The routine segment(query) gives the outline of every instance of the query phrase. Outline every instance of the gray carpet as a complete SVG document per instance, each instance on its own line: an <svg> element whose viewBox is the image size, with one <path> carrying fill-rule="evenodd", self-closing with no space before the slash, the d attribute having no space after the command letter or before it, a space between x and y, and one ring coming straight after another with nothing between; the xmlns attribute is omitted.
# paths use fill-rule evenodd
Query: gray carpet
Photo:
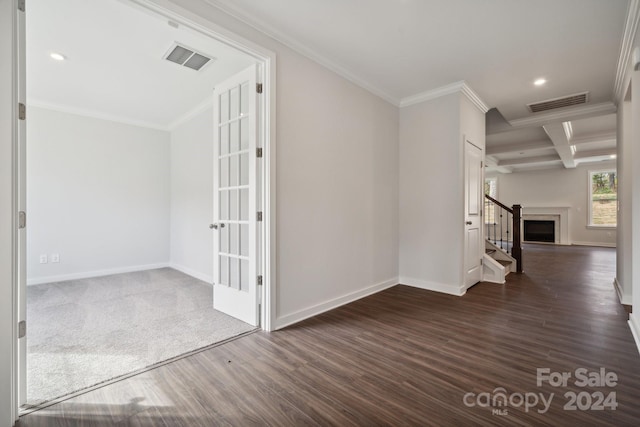
<svg viewBox="0 0 640 427"><path fill-rule="evenodd" d="M185 353L251 331L254 327L212 309L212 287L206 283L169 268L160 269L65 282L28 286L27 291L28 310L27 361L27 405L36 405L105 381L149 366Z"/></svg>

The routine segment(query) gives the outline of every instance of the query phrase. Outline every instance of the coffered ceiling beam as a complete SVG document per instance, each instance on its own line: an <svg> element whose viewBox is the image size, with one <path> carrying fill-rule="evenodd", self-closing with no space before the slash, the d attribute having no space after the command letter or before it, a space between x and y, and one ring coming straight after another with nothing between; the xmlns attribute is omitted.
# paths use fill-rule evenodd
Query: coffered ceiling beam
<svg viewBox="0 0 640 427"><path fill-rule="evenodd" d="M562 159L557 155L548 155L546 156L529 157L525 157L514 159L502 160L498 162L498 166L509 166L529 164L539 164L544 163L557 162Z"/></svg>
<svg viewBox="0 0 640 427"><path fill-rule="evenodd" d="M522 143L518 143L498 145L487 146L486 151L487 155L494 155L511 153L515 152L519 152L549 148L554 148L553 144L547 140L542 140L538 141L531 141Z"/></svg>
<svg viewBox="0 0 640 427"><path fill-rule="evenodd" d="M570 140L571 136L570 131L565 130L570 128L570 126L563 126L562 122L557 123L547 124L543 128L553 143L558 155L562 161L565 168L576 168L576 163L573 154Z"/></svg>

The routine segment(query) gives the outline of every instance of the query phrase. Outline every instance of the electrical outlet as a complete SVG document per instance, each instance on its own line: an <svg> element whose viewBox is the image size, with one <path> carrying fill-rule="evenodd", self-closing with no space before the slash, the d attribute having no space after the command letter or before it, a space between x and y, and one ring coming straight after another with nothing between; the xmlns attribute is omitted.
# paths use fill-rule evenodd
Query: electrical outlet
<svg viewBox="0 0 640 427"><path fill-rule="evenodd" d="M40 264L44 264L48 263L48 258L46 254L41 254L39 258L39 260Z"/></svg>
<svg viewBox="0 0 640 427"><path fill-rule="evenodd" d="M50 259L52 263L59 263L60 261L60 259L59 254L55 253L53 254L51 254Z"/></svg>

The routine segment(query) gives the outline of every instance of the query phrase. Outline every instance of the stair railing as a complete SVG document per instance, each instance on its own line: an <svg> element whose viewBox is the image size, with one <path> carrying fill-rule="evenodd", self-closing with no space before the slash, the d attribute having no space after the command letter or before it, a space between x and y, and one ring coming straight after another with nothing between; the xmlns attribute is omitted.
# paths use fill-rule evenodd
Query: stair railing
<svg viewBox="0 0 640 427"><path fill-rule="evenodd" d="M521 235L521 217L522 209L521 205L514 205L510 208L490 196L485 194L484 218L486 229L486 239L488 240L512 256L516 261L516 269L517 273L523 273L522 258Z"/></svg>

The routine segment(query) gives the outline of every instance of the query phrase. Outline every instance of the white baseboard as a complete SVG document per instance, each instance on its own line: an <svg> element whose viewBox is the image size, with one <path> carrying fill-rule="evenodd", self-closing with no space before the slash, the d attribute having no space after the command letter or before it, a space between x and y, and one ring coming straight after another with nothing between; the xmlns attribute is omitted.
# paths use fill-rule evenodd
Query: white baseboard
<svg viewBox="0 0 640 427"><path fill-rule="evenodd" d="M631 297L627 295L624 294L622 287L616 277L613 282L616 291L619 299L620 303L624 305L632 305Z"/></svg>
<svg viewBox="0 0 640 427"><path fill-rule="evenodd" d="M152 264L133 266L122 267L110 269L83 272L50 276L31 278L27 278L27 285L34 285L58 282L72 280L76 280L125 273L163 268L169 267L169 263L155 263L157 264Z"/></svg>
<svg viewBox="0 0 640 427"><path fill-rule="evenodd" d="M213 284L213 276L202 273L176 263L169 263L169 267L179 271L190 276L203 281L209 284Z"/></svg>
<svg viewBox="0 0 640 427"><path fill-rule="evenodd" d="M401 276L399 280L401 284L418 288L437 292L444 293L457 296L461 296L465 294L467 288L463 285L460 286L447 284L406 277Z"/></svg>
<svg viewBox="0 0 640 427"><path fill-rule="evenodd" d="M637 314L632 312L629 316L629 320L628 322L638 350L640 353L640 319L636 318Z"/></svg>
<svg viewBox="0 0 640 427"><path fill-rule="evenodd" d="M293 313L276 318L275 323L275 330L283 328L299 322L306 319L355 301L394 286L398 284L398 278L393 278L368 287L333 299L307 308Z"/></svg>
<svg viewBox="0 0 640 427"><path fill-rule="evenodd" d="M591 242L573 241L572 243L573 245L584 246L590 246L601 247L614 248L616 247L616 243L611 243L595 242Z"/></svg>

